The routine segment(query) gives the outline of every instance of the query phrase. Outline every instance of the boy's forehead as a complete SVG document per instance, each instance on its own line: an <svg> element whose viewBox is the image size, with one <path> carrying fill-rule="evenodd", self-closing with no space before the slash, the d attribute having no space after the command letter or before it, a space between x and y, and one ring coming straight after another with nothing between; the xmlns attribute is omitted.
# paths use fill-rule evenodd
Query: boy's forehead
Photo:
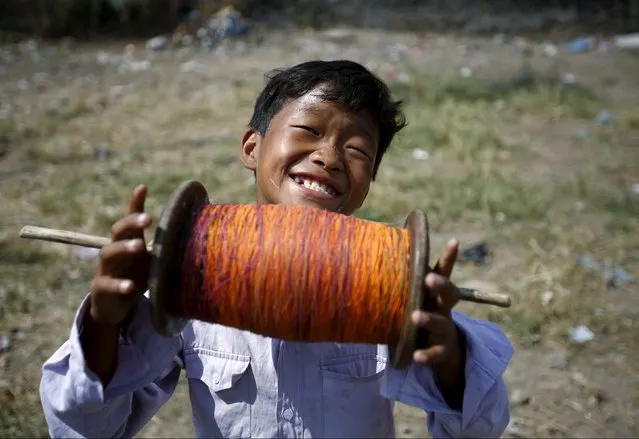
<svg viewBox="0 0 639 439"><path fill-rule="evenodd" d="M308 114L318 116L322 116L331 107L337 107L337 105L326 100L321 92L314 90L288 103L291 115L304 115Z"/></svg>
<svg viewBox="0 0 639 439"><path fill-rule="evenodd" d="M369 123L375 125L369 112L365 110L361 110L356 112L351 111L338 103L326 98L320 89L315 89L302 96L287 103L282 110L287 110L288 117L305 116L310 115L312 116L325 117L336 112L342 113L350 119L360 119L360 121L366 120Z"/></svg>

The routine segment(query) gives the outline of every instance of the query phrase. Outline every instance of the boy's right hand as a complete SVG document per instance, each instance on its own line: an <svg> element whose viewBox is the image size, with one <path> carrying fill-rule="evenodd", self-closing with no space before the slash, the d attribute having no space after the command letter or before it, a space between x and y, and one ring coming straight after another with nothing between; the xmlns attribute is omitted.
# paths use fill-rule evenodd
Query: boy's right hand
<svg viewBox="0 0 639 439"><path fill-rule="evenodd" d="M112 242L101 249L99 266L96 275L92 281L90 292L90 315L93 321L101 326L118 328L140 297L147 290L150 259L150 254L146 249L144 231L151 223L151 217L144 212L144 205L147 192L146 186L140 185L134 191L128 205L128 213L114 224L112 228Z"/></svg>

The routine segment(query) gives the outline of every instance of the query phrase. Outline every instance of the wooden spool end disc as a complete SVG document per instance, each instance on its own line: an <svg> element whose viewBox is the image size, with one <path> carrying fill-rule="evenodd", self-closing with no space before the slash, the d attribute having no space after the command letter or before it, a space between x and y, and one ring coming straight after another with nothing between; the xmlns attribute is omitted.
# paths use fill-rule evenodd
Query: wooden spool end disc
<svg viewBox="0 0 639 439"><path fill-rule="evenodd" d="M430 246L428 224L426 216L422 211L415 210L408 215L403 226L409 230L410 242L410 256L409 265L410 275L408 295L400 337L396 344L389 346L389 357L394 368L401 369L408 367L413 361L413 352L423 345L426 335L424 330L416 326L412 321L412 313L416 310L427 310L432 308L432 303L423 282L428 268Z"/></svg>
<svg viewBox="0 0 639 439"><path fill-rule="evenodd" d="M203 185L197 181L186 181L173 191L165 205L157 226L152 250L149 277L149 285L152 320L155 330L160 334L168 337L172 337L180 334L188 321L170 313L175 306L179 297L182 262L185 249L185 245L198 211L201 206L209 203L208 194Z"/></svg>

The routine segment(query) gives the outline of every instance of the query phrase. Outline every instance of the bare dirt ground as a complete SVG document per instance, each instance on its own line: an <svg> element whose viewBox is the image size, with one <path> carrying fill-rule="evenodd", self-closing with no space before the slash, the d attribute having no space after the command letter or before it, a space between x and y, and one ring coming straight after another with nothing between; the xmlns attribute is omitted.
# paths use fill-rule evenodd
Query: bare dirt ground
<svg viewBox="0 0 639 439"><path fill-rule="evenodd" d="M200 179L216 201L252 202L252 179L238 161L239 141L266 70L316 58L350 58L366 64L391 83L398 96L405 98L409 126L389 153L361 216L390 221L415 208L425 209L433 230L433 258L450 235L459 237L464 248L486 241L490 251L486 265L461 262L454 276L457 282L510 294L515 304L507 310L463 303L462 311L501 323L517 348L506 378L512 397L512 421L504 437L626 437L639 435L639 299L634 278L625 283L623 272L635 277L639 267L639 196L632 191L639 178L639 56L628 52L568 54L560 43L558 56L548 57L538 45L531 62L538 81L516 83L523 59L512 45L487 39L346 29L325 33L269 32L245 42L230 42L214 55L189 48L151 53L137 40L130 60L123 58L126 42L0 45L0 396L0 437L47 436L37 396L41 364L67 338L74 312L86 292L96 264L93 254L73 246L18 239L18 231L26 223L107 236L111 223L123 213L125 199L136 184L145 182L151 191L147 208L156 219L168 194L184 179ZM142 432L141 437L192 437L187 387L183 386ZM396 410L399 437L426 437L425 414L401 405ZM611 281L605 272L577 263L580 255L624 269ZM583 324L594 334L590 342L574 343L569 330ZM564 77L564 84L545 80Z"/></svg>

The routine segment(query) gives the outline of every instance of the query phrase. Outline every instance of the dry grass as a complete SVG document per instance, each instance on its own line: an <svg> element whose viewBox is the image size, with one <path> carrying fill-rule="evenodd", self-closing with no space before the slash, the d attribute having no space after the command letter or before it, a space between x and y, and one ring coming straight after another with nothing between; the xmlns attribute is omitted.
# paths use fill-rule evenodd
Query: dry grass
<svg viewBox="0 0 639 439"><path fill-rule="evenodd" d="M639 169L639 155L631 140L638 138L639 106L604 101L591 91L547 81L524 84L486 85L480 81L428 75L422 68L413 70L410 82L392 84L398 96L406 98L409 125L385 158L378 179L360 216L382 221L396 220L413 208L427 212L433 234L434 258L448 236L459 236L464 247L484 239L491 248L490 264L483 266L460 264L455 275L459 283L477 282L512 295L515 304L509 311L462 303L460 310L501 323L519 348L567 343L568 327L586 323L605 344L608 336L636 350L637 299L629 296L632 284L609 290L601 276L577 265L576 258L586 254L624 267L631 274L639 269L639 198L628 190ZM0 163L0 280L0 333L24 334L14 339L12 352L0 355L0 436L47 436L36 391L40 365L67 336L72 315L86 290L96 264L80 260L75 247L19 240L16 233L24 223L106 235L112 222L123 214L124 202L135 185L143 181L151 188L147 209L157 219L165 199L181 180L201 179L215 201L252 201L252 176L238 162L239 137L250 114L252 101L262 83L261 71L246 73L241 81L198 79L197 75L175 77L176 66L167 61L162 71L141 79L132 76L118 79L100 71L101 87L85 87L64 83L61 90L31 96L31 114L18 113L0 122L0 139L7 139L11 150ZM146 430L147 435L191 434L190 430L162 429L167 423L189 425L189 409L173 401ZM616 109L615 128L595 125L594 118L602 107ZM135 85L115 97L112 87L128 80ZM428 160L416 160L411 155L416 148L429 152ZM634 394L625 401L637 411L639 390ZM542 292L553 291L551 304L543 304ZM588 137L579 136L578 126L588 128ZM182 385L179 401L186 401ZM63 95L65 106L55 105Z"/></svg>

